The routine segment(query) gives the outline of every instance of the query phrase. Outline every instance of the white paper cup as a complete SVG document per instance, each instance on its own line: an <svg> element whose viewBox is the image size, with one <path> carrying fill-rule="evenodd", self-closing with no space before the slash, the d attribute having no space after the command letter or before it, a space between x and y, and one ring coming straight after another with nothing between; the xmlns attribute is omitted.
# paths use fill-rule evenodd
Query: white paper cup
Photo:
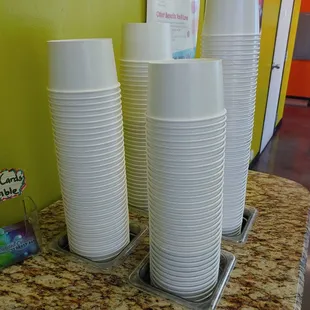
<svg viewBox="0 0 310 310"><path fill-rule="evenodd" d="M140 81L140 80L143 81L148 80L148 72L144 73L145 72L134 72L126 71L128 72L122 71L120 73L121 80L124 79L126 80L137 81L135 80Z"/></svg>
<svg viewBox="0 0 310 310"><path fill-rule="evenodd" d="M106 178L112 174L113 175L120 171L124 168L125 164L125 160L124 160L112 166L109 166L102 171L99 172L102 173L98 175L90 174L82 172L79 174L78 172L74 172L66 170L66 171L59 170L59 174L61 178L66 178L71 182L75 182L79 183L79 179L81 182L82 180L85 182L87 181L91 183L91 182L102 181L103 183L103 178Z"/></svg>
<svg viewBox="0 0 310 310"><path fill-rule="evenodd" d="M121 109L119 113L117 116L113 116L109 118L105 119L101 121L87 121L89 122L83 121L78 121L74 122L74 121L70 122L65 120L61 121L62 120L55 120L52 116L52 122L55 130L67 130L71 131L80 130L88 130L100 128L105 127L107 130L108 128L114 126L112 125L118 122L122 122L123 118L122 113Z"/></svg>
<svg viewBox="0 0 310 310"><path fill-rule="evenodd" d="M120 71L123 72L131 72L144 73L148 73L148 64L146 64L143 66L135 66L133 62L129 63L123 60L120 64Z"/></svg>
<svg viewBox="0 0 310 310"><path fill-rule="evenodd" d="M197 255L196 251L189 252L189 251L183 253L183 255L174 255L174 253L172 253L158 247L156 243L151 241L150 248L150 252L156 254L156 256L160 257L169 261L176 266L180 266L182 268L191 268L200 266L202 262L207 261L205 260L210 260L210 258L214 257L214 256L216 252L219 256L219 249L217 248L214 249L208 253L204 255ZM186 264L186 266L183 265Z"/></svg>
<svg viewBox="0 0 310 310"><path fill-rule="evenodd" d="M103 210L106 208L108 211L115 210L118 208L124 208L127 204L127 193L128 192L124 191L123 192L119 192L114 198L104 199L99 203L97 202L85 201L87 202L81 202L80 199L73 200L75 198L70 196L70 200L67 200L66 196L65 198L64 196L64 201L67 209L75 210L73 209L75 208L80 210L82 205L85 210L90 208L94 208L94 211L98 211Z"/></svg>
<svg viewBox="0 0 310 310"><path fill-rule="evenodd" d="M225 34L218 35L214 35L202 34L202 38L205 39L216 42L233 42L231 43L247 42L249 43L255 41L260 40L261 36L261 34L250 34L230 35L231 34L223 35Z"/></svg>
<svg viewBox="0 0 310 310"><path fill-rule="evenodd" d="M51 112L52 114L57 116L74 117L78 117L84 114L84 113L90 115L95 115L105 113L110 113L116 111L121 106L121 102L120 100L115 102L115 104L110 106L100 105L80 108L75 106L69 107L64 106L55 108L55 107L50 106Z"/></svg>
<svg viewBox="0 0 310 310"><path fill-rule="evenodd" d="M110 214L105 216L105 210L103 207L100 214L99 212L93 213L91 209L86 209L86 207L84 212L82 212L78 209L74 209L74 210L70 208L66 208L66 219L67 223L70 223L72 227L77 226L80 222L81 226L80 228L84 228L89 229L92 225L96 229L102 229L102 231L112 231L112 227L113 229L119 224L126 223L128 220L128 212L127 208L118 208L117 210L113 210L113 215L110 211ZM120 228L125 225L119 225Z"/></svg>
<svg viewBox="0 0 310 310"><path fill-rule="evenodd" d="M222 48L213 47L213 48L210 46L205 46L203 49L204 54L208 55L229 56L254 56L258 57L258 56L260 53L260 47L242 48L229 48L225 49L221 47Z"/></svg>
<svg viewBox="0 0 310 310"><path fill-rule="evenodd" d="M223 114L224 108L222 70L221 60L212 59L193 59L189 60L167 61L150 62L149 66L149 83L148 106L147 113L149 117L165 120L198 120L215 117ZM178 91L171 91L174 89L178 89Z"/></svg>
<svg viewBox="0 0 310 310"><path fill-rule="evenodd" d="M250 40L243 40L241 39L233 41L229 40L226 40L221 37L209 36L202 36L201 40L202 44L201 43L202 48L216 48L220 50L222 49L224 50L229 49L236 50L240 50L256 48L260 48L260 36L249 41Z"/></svg>
<svg viewBox="0 0 310 310"><path fill-rule="evenodd" d="M212 58L217 58L222 59L223 63L223 67L225 66L227 62L231 63L232 62L238 61L241 64L252 62L254 62L258 63L259 59L259 53L255 54L251 53L244 53L236 55L227 54L211 52L210 51L208 52L201 52L203 53L203 57Z"/></svg>
<svg viewBox="0 0 310 310"><path fill-rule="evenodd" d="M197 178L179 179L167 178L162 176L158 176L158 175L154 177L149 174L148 177L150 183L151 181L154 185L156 184L160 184L161 186L165 185L166 186L177 191L184 189L184 191L199 190L203 191L208 186L209 186L211 181L215 180L221 176L221 180L222 179L222 175L224 171L224 167L221 171L212 173L206 177L202 178Z"/></svg>
<svg viewBox="0 0 310 310"><path fill-rule="evenodd" d="M170 165L170 163L165 163L160 160L155 159L150 157L148 157L148 164L150 167L150 169L156 169L156 171L165 171L169 174L170 172L171 174L178 173L190 173L188 174L203 172L207 173L210 170L214 169L215 167L222 166L224 162L225 157L225 153L224 152L217 158L212 159L208 161L207 159L202 165L196 165L186 166L179 164L176 161L175 163Z"/></svg>
<svg viewBox="0 0 310 310"><path fill-rule="evenodd" d="M68 234L69 241L70 247L73 251L74 252L82 256L89 258L94 261L104 261L109 260L118 255L122 250L129 242L129 236L125 236L125 238L121 239L113 246L113 245L108 248L106 247L98 247L94 243L92 247L81 247L80 245L76 245L72 242L70 242L70 234Z"/></svg>
<svg viewBox="0 0 310 310"><path fill-rule="evenodd" d="M204 188L199 188L191 187L193 188L188 188L185 186L180 186L176 185L171 189L170 190L170 186L165 186L163 183L160 187L160 184L150 179L148 183L148 185L151 191L155 193L160 193L157 195L165 195L168 197L181 197L179 198L188 197L193 197L191 196L200 197L211 192L211 189L216 189L223 186L224 175L222 174L220 178L219 178L213 183L206 183L206 187Z"/></svg>
<svg viewBox="0 0 310 310"><path fill-rule="evenodd" d="M107 212L103 206L100 214L98 209L96 212L92 212L92 210L88 208L82 209L74 209L70 208L70 206L65 209L66 215L66 220L68 224L69 222L73 228L76 225L81 224L81 228L90 229L92 225L96 230L101 229L103 233L104 231L108 232L109 230L112 234L112 229L114 230L115 226L119 225L121 229L124 225L126 228L126 222L128 222L128 207L124 204L117 208L110 208ZM114 232L117 233L117 230ZM110 211L113 210L113 212Z"/></svg>
<svg viewBox="0 0 310 310"><path fill-rule="evenodd" d="M87 192L92 197L97 197L108 194L117 190L121 188L123 188L126 183L126 177L124 173L123 173L121 177L121 179L117 179L108 184L103 187L98 189L94 188L94 189L90 188L87 186L81 186L77 188L68 186L68 184L61 184L62 190L67 196L74 195L84 197Z"/></svg>
<svg viewBox="0 0 310 310"><path fill-rule="evenodd" d="M117 187L122 186L123 183L126 182L126 175L125 170L124 170L115 177L109 182L103 182L103 184L90 185L92 187L86 186L83 183L79 184L65 183L61 183L61 187L63 192L68 193L68 195L76 194L77 195L86 196L88 195L92 197L96 197L97 195L105 193L114 189ZM114 204L116 208L118 206ZM123 200L125 201L126 196Z"/></svg>
<svg viewBox="0 0 310 310"><path fill-rule="evenodd" d="M92 145L97 144L101 142L110 136L117 136L122 132L123 124L122 119L110 125L105 126L79 130L71 130L68 128L59 129L61 128L54 129L54 136L59 142L63 142L67 145L80 147L78 146Z"/></svg>
<svg viewBox="0 0 310 310"><path fill-rule="evenodd" d="M89 158L89 160L93 159L97 157L105 156L105 154L108 154L114 151L114 150L118 150L121 145L124 141L123 137L120 133L120 135L116 135L114 139L112 136L110 140L105 141L101 144L95 149L92 149L92 154L90 154L82 149L75 149L70 147L70 145L66 148L62 145L56 143L56 150L58 155L63 158L70 158L79 160L80 159L85 158Z"/></svg>
<svg viewBox="0 0 310 310"><path fill-rule="evenodd" d="M164 206L169 206L174 209L178 207L175 206L179 205L179 210L191 209L193 213L194 212L203 209L207 206L209 205L209 206L218 202L222 197L223 193L221 192L216 192L213 197L209 197L206 201L198 200L196 202L194 198L192 202L182 201L182 199L176 200L178 199L173 199L173 201L165 198L166 199L161 199L156 197L150 190L148 190L149 194L149 198L150 204ZM186 230L185 227L184 230Z"/></svg>
<svg viewBox="0 0 310 310"><path fill-rule="evenodd" d="M147 142L148 150L150 150L150 152L159 152L157 153L164 152L168 152L171 154L175 152L181 152L185 155L193 155L202 153L211 152L218 149L220 147L225 146L226 141L226 137L225 136L222 140L216 141L212 144L210 143L207 145L196 146L190 147L186 147L185 144L182 146L171 147L159 146L155 145L157 144L148 143L148 140Z"/></svg>
<svg viewBox="0 0 310 310"><path fill-rule="evenodd" d="M53 121L58 122L60 122L64 124L70 124L76 122L76 123L83 122L102 122L108 119L108 120L114 117L118 118L122 111L122 108L120 104L114 110L110 111L105 111L101 113L94 113L90 114L85 112L78 115L67 115L63 113L52 113L52 117Z"/></svg>
<svg viewBox="0 0 310 310"><path fill-rule="evenodd" d="M100 233L102 237L101 240L96 240L96 238L93 239L87 238L81 240L81 237L74 238L75 234L74 231L70 231L69 225L67 229L70 234L70 237L69 242L73 243L81 249L85 249L84 250L88 249L92 252L94 250L96 250L101 248L107 250L115 247L116 244L123 244L124 240L127 240L129 232L127 227L123 229L118 231L118 233L113 236L108 233Z"/></svg>
<svg viewBox="0 0 310 310"><path fill-rule="evenodd" d="M126 84L122 84L121 90L122 88L122 93L125 92L131 93L134 94L147 94L148 90L148 84L146 85L136 85L132 86L129 82L129 85L128 83Z"/></svg>
<svg viewBox="0 0 310 310"><path fill-rule="evenodd" d="M209 35L238 35L251 34L257 35L260 33L259 12L259 2L255 0L208 0L205 13L205 24L203 29L203 33Z"/></svg>
<svg viewBox="0 0 310 310"><path fill-rule="evenodd" d="M196 251L197 250L187 251L181 251L181 249L176 250L171 248L169 244L169 246L165 246L164 243L156 243L157 239L154 243L152 240L152 236L151 234L152 249L155 248L157 249L160 248L160 251L157 250L158 253L162 252L172 256L172 255L175 256L175 260L180 259L192 257L192 261L194 257L195 258L199 257L201 260L212 257L213 253L209 251L209 247L203 246L205 247L201 249ZM214 240L214 244L217 246L218 250L220 249L220 237L219 235L218 239Z"/></svg>
<svg viewBox="0 0 310 310"><path fill-rule="evenodd" d="M117 99L120 95L120 84L118 83L117 87L112 88L109 90L93 92L70 93L66 93L48 92L48 98L51 103L55 105L73 105L86 104L84 103L90 104L98 102L104 102Z"/></svg>
<svg viewBox="0 0 310 310"><path fill-rule="evenodd" d="M215 162L224 156L225 152L225 147L221 147L218 151L212 152L214 153L205 154L205 156L201 156L200 159L197 155L192 158L187 158L181 154L181 156L168 155L153 153L148 153L148 157L151 162L157 163L161 166L167 167L194 168L194 167L207 165L212 162Z"/></svg>
<svg viewBox="0 0 310 310"><path fill-rule="evenodd" d="M185 120L181 121L171 120L164 120L152 117L147 114L147 126L162 130L163 128L166 132L166 129L173 130L183 130L187 131L198 130L196 131L210 129L211 127L214 129L223 126L227 119L226 112L225 108L222 113L215 117L206 118L201 120L189 120L185 121Z"/></svg>
<svg viewBox="0 0 310 310"><path fill-rule="evenodd" d="M115 166L120 164L124 162L123 154L119 154L119 155L112 157L108 158L107 160L103 159L102 162L97 164L93 167L86 165L81 164L77 164L69 165L72 163L68 162L64 162L58 161L58 167L63 173L67 173L71 174L73 173L79 175L92 175L96 172L100 173L101 172L106 171L107 168Z"/></svg>
<svg viewBox="0 0 310 310"><path fill-rule="evenodd" d="M88 90L99 90L113 87L118 84L112 41L112 39L78 39L74 40L57 40L48 42L49 56L49 89L52 90L67 92L76 92Z"/></svg>
<svg viewBox="0 0 310 310"><path fill-rule="evenodd" d="M155 130L157 129L152 130L151 128L147 129L149 134L152 138L160 141L183 142L188 142L202 140L210 139L218 137L226 133L226 124L223 125L223 126L219 128L206 130L206 131L199 134L190 134L190 131L187 135L183 133L179 134L175 134L175 132L171 132L169 129L169 132L165 131Z"/></svg>
<svg viewBox="0 0 310 310"><path fill-rule="evenodd" d="M58 135L54 134L55 142L56 147L60 150L64 152L68 152L83 151L88 152L90 151L103 149L105 143L111 143L111 141L119 140L123 135L123 128L121 125L117 131L111 131L111 135L107 136L104 132L93 135L89 134L90 135L72 136L73 137L68 136ZM90 140L85 139L89 136ZM94 135L95 139L92 139Z"/></svg>
<svg viewBox="0 0 310 310"><path fill-rule="evenodd" d="M144 75L140 76L127 75L123 74L121 76L121 84L128 85L134 84L141 85L148 85L148 76Z"/></svg>
<svg viewBox="0 0 310 310"><path fill-rule="evenodd" d="M170 24L164 23L130 23L123 26L123 33L122 42L123 52L122 50L123 59L140 61L172 59L171 34Z"/></svg>
<svg viewBox="0 0 310 310"><path fill-rule="evenodd" d="M150 204L150 215L153 221L158 221L158 225L161 227L165 227L165 231L159 228L153 227L159 232L166 235L168 237L174 237L178 239L196 241L200 240L200 236L196 233L196 236L194 230L186 236L179 234L178 230L182 230L182 226L184 225L188 226L189 225L193 226L197 225L203 229L200 230L201 235L208 234L209 237L212 237L212 233L213 227L211 230L212 225L218 223L220 228L221 221L220 221L222 214L223 202L221 199L220 202L215 203L212 205L205 205L205 208L200 211L192 211L192 214L188 208L184 213L179 213L178 209L160 207L160 205L156 205ZM192 240L193 237L196 240ZM203 226L204 222L206 224ZM171 227L169 226L171 223Z"/></svg>
<svg viewBox="0 0 310 310"><path fill-rule="evenodd" d="M183 141L177 141L172 138L159 136L154 137L152 133L148 132L147 133L147 137L149 145L153 145L159 148L161 148L161 147L174 149L175 148L183 148L188 149L197 147L201 147L205 146L212 145L221 141L226 137L226 128L223 133L209 137L205 139L200 139L196 140L194 136L192 139L183 139ZM158 139L161 138L163 139Z"/></svg>
<svg viewBox="0 0 310 310"><path fill-rule="evenodd" d="M128 245L128 239L129 232L124 231L121 236L121 234L120 234L114 238L113 237L114 241L113 243L101 243L100 240L92 240L91 237L85 239L85 243L79 242L79 238L74 238L75 232L71 232L69 228L67 229L68 233L68 237L70 246L73 250L78 249L79 251L88 252L88 255L92 254L93 255L110 255L110 253L114 253L115 252L115 248L118 248L120 252L124 248L124 244Z"/></svg>
<svg viewBox="0 0 310 310"><path fill-rule="evenodd" d="M198 258L196 262L193 258L191 263L185 262L178 262L171 260L163 255L158 254L152 247L151 249L151 259L156 259L157 263L163 268L169 268L169 269L173 275L174 272L178 272L182 271L184 274L188 275L192 273L200 272L201 275L201 271L203 267L204 268L206 264L208 264L214 260L217 262L216 258L214 258L218 256L218 249L216 248L212 250L213 254L213 255L207 258L201 260L199 259Z"/></svg>
<svg viewBox="0 0 310 310"><path fill-rule="evenodd" d="M147 92L141 91L143 92L136 92L136 93L128 91L124 89L123 92L122 91L124 97L128 98L132 98L132 100L137 100L135 99L142 100L147 100ZM123 99L123 104L126 103L126 101L125 103Z"/></svg>

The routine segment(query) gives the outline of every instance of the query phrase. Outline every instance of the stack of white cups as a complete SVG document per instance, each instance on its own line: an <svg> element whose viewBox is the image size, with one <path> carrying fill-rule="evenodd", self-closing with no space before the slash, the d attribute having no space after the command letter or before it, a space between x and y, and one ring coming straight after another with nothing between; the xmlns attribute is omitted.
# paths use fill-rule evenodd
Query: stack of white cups
<svg viewBox="0 0 310 310"><path fill-rule="evenodd" d="M149 66L149 97L147 113L148 173L151 280L155 286L192 301L200 301L209 296L217 282L219 269L222 228L223 184L226 130L226 113L223 100L223 88L222 65L220 60L208 59L195 60L164 61L151 62Z"/></svg>
<svg viewBox="0 0 310 310"><path fill-rule="evenodd" d="M147 186L146 140L145 123L145 117L147 102L148 80L148 62L152 60L160 60L171 59L172 55L171 44L171 32L169 24L153 23L134 23L124 25L122 42L123 48L123 54L120 65L121 84L123 99L124 129L125 138L126 158L127 180L129 205L136 207L145 209L148 205Z"/></svg>
<svg viewBox="0 0 310 310"><path fill-rule="evenodd" d="M48 41L49 55L49 99L61 186L65 210L68 237L71 251L95 261L109 260L119 253L129 242L129 219L128 214L122 115L120 87L117 78L113 48L111 39L91 39L87 40L72 40Z"/></svg>
<svg viewBox="0 0 310 310"><path fill-rule="evenodd" d="M259 5L257 0L208 0L207 4L204 29L202 40L202 57L214 57L222 59L223 63L225 106L227 110L227 135L224 189L223 235L238 235L241 229L245 203L247 181L255 108L258 65L260 49Z"/></svg>

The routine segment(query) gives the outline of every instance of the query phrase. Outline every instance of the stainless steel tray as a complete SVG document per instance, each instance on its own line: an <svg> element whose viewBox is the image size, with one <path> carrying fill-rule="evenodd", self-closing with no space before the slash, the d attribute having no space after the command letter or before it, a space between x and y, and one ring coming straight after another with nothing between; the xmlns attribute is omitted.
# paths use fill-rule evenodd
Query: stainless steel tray
<svg viewBox="0 0 310 310"><path fill-rule="evenodd" d="M241 232L239 235L233 236L227 236L223 235L222 238L224 240L240 244L242 244L246 243L249 233L251 229L258 214L258 210L252 207L246 207L244 211L243 222Z"/></svg>
<svg viewBox="0 0 310 310"><path fill-rule="evenodd" d="M68 241L67 232L63 232L60 234L50 243L49 248L52 250L60 252L66 255L71 257L72 259L77 260L92 266L101 270L109 270L116 266L121 265L138 245L148 230L147 226L136 223L130 222L130 242L116 257L109 261L98 262L98 261L94 262L84 257L78 255L70 251L69 243Z"/></svg>
<svg viewBox="0 0 310 310"><path fill-rule="evenodd" d="M235 265L236 261L235 256L230 253L226 251L222 251L221 255L220 270L217 286L215 288L211 296L207 299L203 301L199 302L194 302L188 301L184 299L164 291L151 285L150 280L150 275L149 256L148 254L140 264L129 277L130 282L135 286L145 292L165 298L177 303L190 309L199 310L215 310L220 300L227 283L228 283L231 273Z"/></svg>

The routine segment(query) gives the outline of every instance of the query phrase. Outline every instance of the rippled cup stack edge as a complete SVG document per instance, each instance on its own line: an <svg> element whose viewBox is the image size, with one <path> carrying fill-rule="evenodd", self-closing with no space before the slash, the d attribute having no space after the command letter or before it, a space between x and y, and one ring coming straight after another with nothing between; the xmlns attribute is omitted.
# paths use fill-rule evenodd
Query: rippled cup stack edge
<svg viewBox="0 0 310 310"><path fill-rule="evenodd" d="M148 206L147 183L146 139L145 125L146 121L145 116L147 103L148 81L148 62L154 60L171 59L172 55L171 42L171 33L170 24L158 23L133 23L125 24L123 28L122 49L122 58L120 61L120 76L123 99L124 128L125 142L128 195L129 205L146 210Z"/></svg>
<svg viewBox="0 0 310 310"><path fill-rule="evenodd" d="M61 40L48 42L49 60L49 79L48 94L61 187L64 205L69 243L71 251L94 261L108 261L117 255L129 242L129 223L123 130L123 123L120 85L117 78L112 39L99 39Z"/></svg>
<svg viewBox="0 0 310 310"><path fill-rule="evenodd" d="M255 111L257 81L258 65L260 49L259 4L257 0L208 0L206 10L204 27L202 37L202 56L222 59L223 63L224 88L225 106L227 110L227 130L226 157L224 181L223 235L232 236L240 234L245 204L248 170Z"/></svg>
<svg viewBox="0 0 310 310"><path fill-rule="evenodd" d="M147 145L149 212L150 246L150 273L152 285L190 301L200 301L209 297L217 283L219 270L222 226L223 189L225 154L226 128L226 111L224 107L222 65L220 60L210 59L166 61L150 62L149 67L149 86L147 112Z"/></svg>

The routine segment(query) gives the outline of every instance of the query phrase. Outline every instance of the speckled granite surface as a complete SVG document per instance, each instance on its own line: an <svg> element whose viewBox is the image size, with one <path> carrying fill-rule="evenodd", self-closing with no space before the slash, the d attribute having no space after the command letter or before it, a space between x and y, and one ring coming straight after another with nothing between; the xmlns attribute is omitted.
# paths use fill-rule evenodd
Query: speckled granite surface
<svg viewBox="0 0 310 310"><path fill-rule="evenodd" d="M237 258L237 263L218 309L234 310L273 309L300 309L303 284L303 278L306 261L307 241L309 234L307 224L310 195L308 191L300 185L291 181L255 172L250 172L247 198L247 204L254 206L258 209L259 215L246 245L242 246L232 245L225 242L223 248L235 254ZM43 309L47 310L68 309L76 309L151 310L173 310L183 309L182 307L169 301L146 294L131 286L128 282L128 276L147 253L148 247L147 236L140 245L123 265L106 274L99 273L90 267L74 261L58 253L50 252L45 248L42 254L28 260L22 265L13 266L0 272L0 309ZM42 212L42 228L44 245L65 228L62 204L58 202ZM146 223L147 219L140 215L131 214L132 219Z"/></svg>

